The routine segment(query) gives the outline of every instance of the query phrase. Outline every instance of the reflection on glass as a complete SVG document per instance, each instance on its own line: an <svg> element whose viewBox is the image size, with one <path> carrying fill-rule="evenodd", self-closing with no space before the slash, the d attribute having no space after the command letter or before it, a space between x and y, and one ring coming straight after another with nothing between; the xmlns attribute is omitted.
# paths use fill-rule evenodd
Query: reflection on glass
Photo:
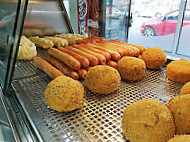
<svg viewBox="0 0 190 142"><path fill-rule="evenodd" d="M107 0L106 3L106 13L105 30L105 39L109 40L112 39L123 41L126 41L127 39L126 34L127 36L127 30L128 16L129 4L129 0Z"/></svg>
<svg viewBox="0 0 190 142"><path fill-rule="evenodd" d="M15 16L17 5L18 4L14 2L10 2L2 1L0 7L0 85L4 85L7 68L9 53L10 55L11 41L12 40L10 40L13 34L14 24L15 20Z"/></svg>
<svg viewBox="0 0 190 142"><path fill-rule="evenodd" d="M176 28L178 17L180 2L182 1L178 0L174 1L168 0L153 0L141 1L135 0L135 1L132 5L133 23L129 30L129 37L128 42L135 44L142 45L149 48L150 47L154 47L156 46L161 48L165 50L166 51L171 52L172 45L173 43L174 35Z"/></svg>
<svg viewBox="0 0 190 142"><path fill-rule="evenodd" d="M180 38L179 45L177 52L177 54L185 55L186 56L190 57L190 51L189 44L190 28L190 10L189 5L190 7L190 2L189 0L184 16L184 18L182 30Z"/></svg>

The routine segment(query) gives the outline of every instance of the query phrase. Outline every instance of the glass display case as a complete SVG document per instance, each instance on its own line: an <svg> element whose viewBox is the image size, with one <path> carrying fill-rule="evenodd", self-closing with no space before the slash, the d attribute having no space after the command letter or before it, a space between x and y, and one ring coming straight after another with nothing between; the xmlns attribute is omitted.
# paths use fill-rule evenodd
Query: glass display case
<svg viewBox="0 0 190 142"><path fill-rule="evenodd" d="M133 82L122 81L116 91L108 95L99 95L88 90L85 86L84 80L79 80L85 88L85 92L83 108L68 112L59 112L51 109L47 104L43 95L48 83L53 80L44 72L34 65L33 60L18 60L17 57L21 35L28 37L37 36L42 37L65 33L86 35L89 37L99 36L105 38L105 40L117 40L147 47L159 46L167 53L168 63L172 60L180 58L190 59L190 54L187 41L188 30L189 11L186 7L189 3L185 0L179 0L172 4L171 2L160 0L155 1L123 0L29 0L12 1L0 0L0 92L2 103L0 109L5 110L4 116L8 117L2 118L2 122L6 121L7 130L3 130L1 125L1 117L0 120L0 142L3 137L8 141L13 141L13 136L15 141L26 141L30 142L35 141L92 141L129 141L124 136L121 127L121 121L125 108L132 103L143 99L150 98L159 100L166 104L171 97L179 95L179 91L183 84L171 81L165 75L165 69L167 64L158 70L146 70L145 76L142 80ZM37 56L46 59L49 55L47 49L37 48ZM155 22L159 23L157 30L150 26ZM9 135L7 136L2 131L7 131ZM153 12L146 12L151 9ZM160 29L160 25L165 25ZM158 31L162 29L162 33Z"/></svg>

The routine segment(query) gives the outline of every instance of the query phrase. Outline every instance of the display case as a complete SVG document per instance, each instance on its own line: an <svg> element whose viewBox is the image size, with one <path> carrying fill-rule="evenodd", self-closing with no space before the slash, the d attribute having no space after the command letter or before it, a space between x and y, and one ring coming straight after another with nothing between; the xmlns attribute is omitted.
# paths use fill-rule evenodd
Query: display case
<svg viewBox="0 0 190 142"><path fill-rule="evenodd" d="M52 109L47 105L44 97L44 93L48 83L53 80L47 74L35 66L32 60L26 61L16 59L21 35L29 37L34 36L53 36L60 33L85 34L90 37L95 36L103 37L107 40L118 40L127 42L129 29L132 23L131 10L132 1L126 1L120 10L114 5L113 1L103 0L77 0L66 1L52 0L38 0L4 1L2 0L0 6L1 13L0 28L0 59L0 78L1 86L0 91L2 103L6 111L8 126L12 132L11 136L17 141L45 141L49 142L58 141L96 141L100 142L109 141L129 141L124 136L121 127L121 121L125 108L129 105L140 100L147 98L155 99L167 104L170 98L179 95L179 91L183 84L169 80L165 75L165 70L166 66L173 58L172 54L168 54L168 59L167 64L158 70L153 70L147 69L144 77L139 81L128 82L122 80L118 88L115 92L108 95L101 95L90 91L85 87L84 80L79 80L85 88L85 93L83 107L79 109L69 112L59 112ZM37 55L45 60L48 56L48 51L41 48L37 48ZM181 20L184 15L181 11ZM84 14L86 19L82 18Z"/></svg>

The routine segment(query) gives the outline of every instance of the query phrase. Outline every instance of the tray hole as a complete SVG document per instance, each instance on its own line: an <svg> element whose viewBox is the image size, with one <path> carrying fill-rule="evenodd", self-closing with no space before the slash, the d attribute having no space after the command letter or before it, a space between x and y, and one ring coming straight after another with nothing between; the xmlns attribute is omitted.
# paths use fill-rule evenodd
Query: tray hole
<svg viewBox="0 0 190 142"><path fill-rule="evenodd" d="M107 135L108 131L107 130L104 131Z"/></svg>
<svg viewBox="0 0 190 142"><path fill-rule="evenodd" d="M89 128L86 130L89 132L92 130Z"/></svg>
<svg viewBox="0 0 190 142"><path fill-rule="evenodd" d="M89 134L93 135L96 133L92 132Z"/></svg>
<svg viewBox="0 0 190 142"><path fill-rule="evenodd" d="M111 125L114 123L110 122L107 124Z"/></svg>
<svg viewBox="0 0 190 142"><path fill-rule="evenodd" d="M103 138L105 139L109 139L108 138L104 136Z"/></svg>
<svg viewBox="0 0 190 142"><path fill-rule="evenodd" d="M116 129L118 133L119 132L122 130L118 128Z"/></svg>
<svg viewBox="0 0 190 142"><path fill-rule="evenodd" d="M98 136L96 135L93 137L96 139L98 139Z"/></svg>
<svg viewBox="0 0 190 142"><path fill-rule="evenodd" d="M109 137L113 136L109 133L108 136Z"/></svg>

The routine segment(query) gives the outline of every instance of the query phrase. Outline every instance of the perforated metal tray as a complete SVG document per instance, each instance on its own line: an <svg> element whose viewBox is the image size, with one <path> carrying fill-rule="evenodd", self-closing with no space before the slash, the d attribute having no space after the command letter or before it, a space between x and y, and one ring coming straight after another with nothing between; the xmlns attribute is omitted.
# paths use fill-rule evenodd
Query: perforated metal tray
<svg viewBox="0 0 190 142"><path fill-rule="evenodd" d="M28 117L32 125L39 137L41 141L65 141L63 142L72 141L95 141L99 142L108 141L125 141L125 139L121 129L121 121L123 113L126 107L130 104L145 98L153 98L161 101L166 104L170 98L179 94L179 89L181 88L182 84L171 81L165 78L165 66L161 70L147 70L145 75L140 81L136 82L127 82L121 81L119 88L113 93L108 95L101 95L90 92L85 88L85 96L84 101L83 108L70 112L65 113L57 112L48 107L45 101L44 96L44 92L47 85L51 80L47 75L43 73L35 75L14 80L12 85L15 90L16 94ZM83 81L80 82L84 85Z"/></svg>

